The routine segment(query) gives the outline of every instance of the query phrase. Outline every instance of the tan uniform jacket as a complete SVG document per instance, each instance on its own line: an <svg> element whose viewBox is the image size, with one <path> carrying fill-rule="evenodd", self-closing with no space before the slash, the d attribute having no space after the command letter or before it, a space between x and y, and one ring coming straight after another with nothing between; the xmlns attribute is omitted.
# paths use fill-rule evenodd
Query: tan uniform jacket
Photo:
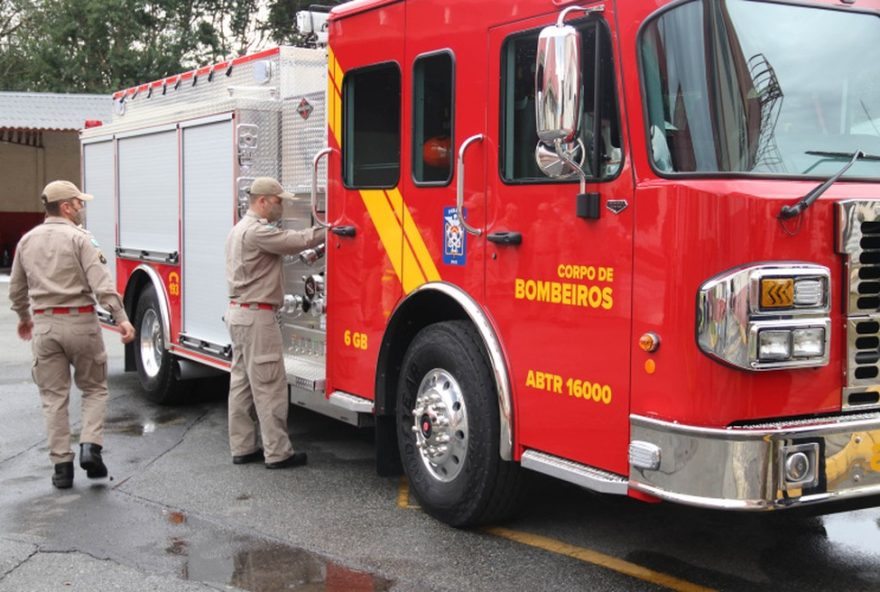
<svg viewBox="0 0 880 592"><path fill-rule="evenodd" d="M31 320L29 306L36 310L55 307L84 307L98 303L113 315L117 323L128 321L121 298L116 290L105 260L99 251L91 234L64 218L49 216L44 223L27 232L18 244L11 273L9 292L11 307L18 315L21 321Z"/></svg>
<svg viewBox="0 0 880 592"><path fill-rule="evenodd" d="M282 269L282 255L296 254L305 249L316 246L325 240L323 230L309 229L302 231L282 230L268 223L266 219L260 218L252 211L248 211L229 233L226 243L226 275L230 299L242 303L264 303L279 306L283 303Z"/></svg>

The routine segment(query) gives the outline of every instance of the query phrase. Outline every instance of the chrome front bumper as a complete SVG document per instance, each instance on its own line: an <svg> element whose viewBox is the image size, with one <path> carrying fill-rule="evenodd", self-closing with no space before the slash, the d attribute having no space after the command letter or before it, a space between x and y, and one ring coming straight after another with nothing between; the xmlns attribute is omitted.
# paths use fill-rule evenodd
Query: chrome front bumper
<svg viewBox="0 0 880 592"><path fill-rule="evenodd" d="M631 444L629 487L668 501L710 508L745 510L770 510L880 494L880 412L815 420L722 429L702 428L661 421L641 416L631 416ZM798 485L786 483L784 463L790 452L809 449L815 456L815 472L809 483Z"/></svg>

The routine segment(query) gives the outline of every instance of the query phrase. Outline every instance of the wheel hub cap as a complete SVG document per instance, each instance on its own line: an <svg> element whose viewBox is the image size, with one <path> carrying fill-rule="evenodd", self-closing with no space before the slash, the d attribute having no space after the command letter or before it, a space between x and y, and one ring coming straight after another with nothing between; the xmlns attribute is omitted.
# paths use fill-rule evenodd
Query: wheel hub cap
<svg viewBox="0 0 880 592"><path fill-rule="evenodd" d="M164 353L164 345L161 327L158 316L153 310L149 310L145 313L141 322L140 331L140 353L144 371L148 376L153 377L157 376L161 367L162 357Z"/></svg>
<svg viewBox="0 0 880 592"><path fill-rule="evenodd" d="M416 436L416 445L424 465L435 478L445 482L452 481L459 473L463 467L467 451L468 439L468 423L465 403L460 386L452 375L443 369L434 369L427 373L420 384L413 410L413 423L412 430Z"/></svg>

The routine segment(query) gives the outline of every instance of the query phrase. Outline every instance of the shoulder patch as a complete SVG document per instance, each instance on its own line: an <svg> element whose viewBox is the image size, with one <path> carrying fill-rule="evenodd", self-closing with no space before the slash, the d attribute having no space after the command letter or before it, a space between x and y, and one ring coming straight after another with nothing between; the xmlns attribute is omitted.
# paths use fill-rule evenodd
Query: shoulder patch
<svg viewBox="0 0 880 592"><path fill-rule="evenodd" d="M107 264L107 260L103 254L99 251L98 253L100 262L103 264Z"/></svg>

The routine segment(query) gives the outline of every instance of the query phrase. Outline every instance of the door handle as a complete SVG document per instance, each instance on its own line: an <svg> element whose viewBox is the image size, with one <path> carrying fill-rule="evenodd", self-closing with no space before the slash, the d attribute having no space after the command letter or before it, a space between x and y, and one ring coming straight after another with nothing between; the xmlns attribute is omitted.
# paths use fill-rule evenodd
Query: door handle
<svg viewBox="0 0 880 592"><path fill-rule="evenodd" d="M329 230L338 236L347 237L354 237L356 234L356 228L353 226L334 226Z"/></svg>
<svg viewBox="0 0 880 592"><path fill-rule="evenodd" d="M503 245L520 245L522 242L522 237L521 233L514 231L499 231L488 234L487 238L490 242Z"/></svg>
<svg viewBox="0 0 880 592"><path fill-rule="evenodd" d="M464 194L464 178L465 174L464 155L466 150L471 143L475 141L482 141L484 137L483 134L476 134L464 140L458 151L457 169L456 204L458 216L462 226L468 233L478 236L482 235L482 230L471 226L466 221L463 210Z"/></svg>
<svg viewBox="0 0 880 592"><path fill-rule="evenodd" d="M313 158L312 165L311 194L310 193L312 214L315 222L318 226L325 228L331 228L333 225L325 220L321 220L318 215L317 208L317 192L318 184L317 180L318 170L318 164L322 157L326 156L335 151L331 146L322 150ZM326 208L329 212L329 207Z"/></svg>

